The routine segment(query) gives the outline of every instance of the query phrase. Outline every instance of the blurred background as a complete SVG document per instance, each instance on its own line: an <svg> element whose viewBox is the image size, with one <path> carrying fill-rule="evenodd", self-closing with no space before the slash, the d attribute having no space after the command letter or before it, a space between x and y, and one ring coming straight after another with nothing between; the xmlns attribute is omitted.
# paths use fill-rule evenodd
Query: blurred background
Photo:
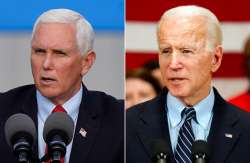
<svg viewBox="0 0 250 163"><path fill-rule="evenodd" d="M204 1L198 0L165 0L143 1L139 1L127 0L126 3L126 70L127 72L142 66L151 60L157 60L157 52L156 27L157 22L160 18L164 11L170 8L181 5L197 5L205 7L211 10L218 18L221 22L223 33L223 42L224 54L222 64L218 72L214 76L213 84L219 91L224 98L229 99L240 94L248 89L248 82L245 71L244 64L244 57L243 53L246 40L250 35L250 17L249 10L250 2L246 0L241 0L240 2L231 0L208 0ZM249 48L250 50L250 43Z"/></svg>
<svg viewBox="0 0 250 163"><path fill-rule="evenodd" d="M0 85L0 92L22 85L33 83L30 65L30 42L32 26L38 16L46 10L54 8L66 8L74 10L82 14L93 26L96 33L96 36L94 48L97 55L96 62L88 74L83 79L88 88L89 89L100 90L119 98L124 98L124 0L108 0L104 1L96 0L87 1L83 0L73 0L69 1L65 0L56 1L46 0L27 0L23 1L15 0L10 0L8 1L2 1L0 7L0 72L1 76Z"/></svg>

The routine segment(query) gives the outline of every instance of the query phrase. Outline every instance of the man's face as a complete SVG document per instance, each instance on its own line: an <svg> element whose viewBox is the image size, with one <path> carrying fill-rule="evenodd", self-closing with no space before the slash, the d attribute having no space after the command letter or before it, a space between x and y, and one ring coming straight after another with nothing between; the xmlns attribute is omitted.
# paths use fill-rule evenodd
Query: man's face
<svg viewBox="0 0 250 163"><path fill-rule="evenodd" d="M53 103L58 104L62 104L70 98L80 89L81 83L82 61L83 57L81 57L79 50L77 46L75 29L72 24L58 23L39 23L33 37L32 44L31 60L32 72L35 84L37 88L41 93L44 96L50 99Z"/></svg>
<svg viewBox="0 0 250 163"><path fill-rule="evenodd" d="M198 18L181 18L177 19L171 18L161 21L158 35L159 51L159 62L164 84L169 89L170 93L183 101L187 105L193 105L208 95L210 88L212 72L216 71L218 69L213 66L214 58L217 59L213 54L206 51L207 36L206 29L206 24L202 18L198 17Z"/></svg>

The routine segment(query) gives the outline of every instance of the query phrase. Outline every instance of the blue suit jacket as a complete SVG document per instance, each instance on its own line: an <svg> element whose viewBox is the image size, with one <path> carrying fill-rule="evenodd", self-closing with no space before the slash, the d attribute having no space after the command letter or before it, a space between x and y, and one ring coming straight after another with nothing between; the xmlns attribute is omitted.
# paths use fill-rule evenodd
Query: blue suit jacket
<svg viewBox="0 0 250 163"><path fill-rule="evenodd" d="M213 109L214 114L208 139L208 142L211 153L210 163L250 163L250 115L247 113L242 111L238 108L226 102L218 93L214 88L215 96L215 103ZM171 146L168 126L167 121L167 115L164 108L165 107L167 90L164 90L161 94L154 99L136 106L128 110L126 115L127 119L126 141L126 157L127 163L136 163L140 162L145 163L151 163L152 152L151 148L153 139L165 139L171 152L169 162L175 163ZM232 138L228 137L228 133L232 135Z"/></svg>
<svg viewBox="0 0 250 163"><path fill-rule="evenodd" d="M70 163L119 163L124 161L124 124L124 108L123 101L119 101L112 97L101 92L93 91L88 91L83 85L83 95L81 103L73 141L72 149L70 157ZM4 136L3 127L5 120L11 115L20 112L29 115L33 120L37 126L37 112L36 89L34 85L30 85L17 88L0 95L0 105L1 109L0 114L1 121L0 125L0 150L1 162L11 163L15 163L16 161L12 152L7 145ZM79 131L83 127L87 132L86 138L82 137ZM34 157L37 157L37 141L33 146L33 150L36 154Z"/></svg>

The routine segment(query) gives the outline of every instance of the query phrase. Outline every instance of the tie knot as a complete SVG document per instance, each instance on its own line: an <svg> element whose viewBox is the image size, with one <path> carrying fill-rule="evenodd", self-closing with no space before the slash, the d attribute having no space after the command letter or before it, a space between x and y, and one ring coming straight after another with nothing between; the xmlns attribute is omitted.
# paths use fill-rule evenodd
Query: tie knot
<svg viewBox="0 0 250 163"><path fill-rule="evenodd" d="M52 113L57 112L63 112L67 113L65 109L60 105L57 105L52 111Z"/></svg>
<svg viewBox="0 0 250 163"><path fill-rule="evenodd" d="M182 114L185 115L186 115L186 120L190 120L196 117L196 113L194 109L195 108L186 108L184 109Z"/></svg>

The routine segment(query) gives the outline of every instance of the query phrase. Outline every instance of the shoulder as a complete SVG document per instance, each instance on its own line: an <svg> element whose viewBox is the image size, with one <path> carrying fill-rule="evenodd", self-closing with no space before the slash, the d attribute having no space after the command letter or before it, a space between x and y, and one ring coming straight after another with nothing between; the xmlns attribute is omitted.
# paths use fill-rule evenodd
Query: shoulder
<svg viewBox="0 0 250 163"><path fill-rule="evenodd" d="M247 128L250 132L250 113L249 113L234 105L226 101L221 97L217 91L215 91L215 99L214 114L217 114L218 119L222 119L227 121L228 122L241 127L243 129Z"/></svg>
<svg viewBox="0 0 250 163"><path fill-rule="evenodd" d="M1 94L0 97L0 117L1 121L0 122L0 126L3 126L8 117L15 113L19 112L18 107L19 109L21 105L22 106L23 101L27 96L28 92L32 91L34 88L34 86L32 85L28 85L26 86L18 87L10 90Z"/></svg>
<svg viewBox="0 0 250 163"><path fill-rule="evenodd" d="M123 118L124 114L124 100L118 99L117 99L114 97L103 92L98 91L94 91L90 90L92 91L87 91L87 92L86 96L83 96L83 102L87 104L86 105L93 107L92 110L93 112L95 109L96 113L104 115L109 118L114 119L119 119Z"/></svg>
<svg viewBox="0 0 250 163"><path fill-rule="evenodd" d="M165 109L166 97L166 91L164 91L159 94L159 95L154 98L150 100L136 105L128 109L126 113L126 118L128 122L136 120L140 115L147 116L158 115L163 113Z"/></svg>
<svg viewBox="0 0 250 163"><path fill-rule="evenodd" d="M123 100L119 100L112 96L105 93L105 92L90 90L88 91L88 95L90 98L94 98L95 100L99 100L103 102L107 102L113 104L123 102Z"/></svg>
<svg viewBox="0 0 250 163"><path fill-rule="evenodd" d="M0 99L2 105L7 104L13 105L17 105L23 101L24 99L31 100L30 97L34 95L35 95L35 93L36 89L34 85L24 85L26 86L22 86L11 89L1 94Z"/></svg>
<svg viewBox="0 0 250 163"><path fill-rule="evenodd" d="M114 107L123 108L124 102L124 100L120 99L116 99L116 98L112 96L100 91L95 91L91 90L87 92L87 96L89 101L101 104L102 105L108 107Z"/></svg>
<svg viewBox="0 0 250 163"><path fill-rule="evenodd" d="M230 114L233 116L238 116L240 121L244 124L248 125L250 128L250 113L245 111L238 107L229 103L227 103L228 107L229 110L230 108Z"/></svg>
<svg viewBox="0 0 250 163"><path fill-rule="evenodd" d="M8 98L15 97L20 97L18 96L23 97L24 95L24 94L32 92L36 90L35 87L35 85L31 84L33 85L26 85L14 88L7 91L3 93L2 92L2 97L10 97Z"/></svg>
<svg viewBox="0 0 250 163"><path fill-rule="evenodd" d="M9 90L1 94L0 99L0 104L3 109L1 109L4 113L13 111L14 108L19 107L22 105L23 101L27 100L30 101L34 93L35 95L35 90L36 90L34 85L24 85L26 86L17 87ZM8 109L6 108L4 108L4 107L8 107Z"/></svg>

